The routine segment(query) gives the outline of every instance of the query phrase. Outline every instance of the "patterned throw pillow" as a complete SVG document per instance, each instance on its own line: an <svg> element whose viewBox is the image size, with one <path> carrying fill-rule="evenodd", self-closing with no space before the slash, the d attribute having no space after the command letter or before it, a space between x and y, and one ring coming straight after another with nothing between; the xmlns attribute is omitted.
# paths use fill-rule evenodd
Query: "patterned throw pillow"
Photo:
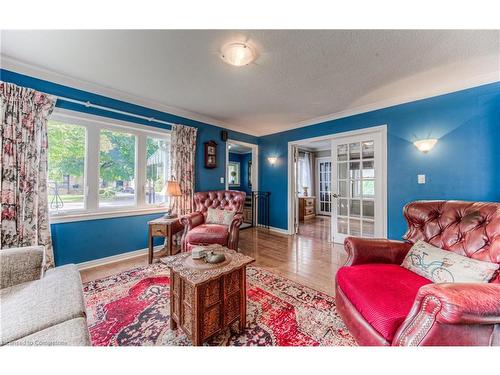
<svg viewBox="0 0 500 375"><path fill-rule="evenodd" d="M230 225L232 221L235 214L235 211L230 211L222 209L220 209L208 208L207 218L206 219L206 223L209 224Z"/></svg>
<svg viewBox="0 0 500 375"><path fill-rule="evenodd" d="M453 282L462 282L485 283L489 282L493 277L499 266L498 264L476 260L437 248L419 239L412 247L406 256L401 266L436 283Z"/></svg>

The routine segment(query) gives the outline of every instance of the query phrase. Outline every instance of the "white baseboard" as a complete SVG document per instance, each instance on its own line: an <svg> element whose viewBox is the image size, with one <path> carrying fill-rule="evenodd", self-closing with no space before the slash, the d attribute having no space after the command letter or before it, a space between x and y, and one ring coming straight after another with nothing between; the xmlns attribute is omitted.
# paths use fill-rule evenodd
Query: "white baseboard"
<svg viewBox="0 0 500 375"><path fill-rule="evenodd" d="M289 234L288 230L280 228L274 227L269 227L269 230L274 232L286 235L290 235Z"/></svg>
<svg viewBox="0 0 500 375"><path fill-rule="evenodd" d="M148 249L146 247L145 249L141 249L124 253L111 256L83 262L76 264L77 268L80 270L91 268L104 265L137 257L148 253ZM161 250L163 247L163 245L159 245L154 247L154 251Z"/></svg>

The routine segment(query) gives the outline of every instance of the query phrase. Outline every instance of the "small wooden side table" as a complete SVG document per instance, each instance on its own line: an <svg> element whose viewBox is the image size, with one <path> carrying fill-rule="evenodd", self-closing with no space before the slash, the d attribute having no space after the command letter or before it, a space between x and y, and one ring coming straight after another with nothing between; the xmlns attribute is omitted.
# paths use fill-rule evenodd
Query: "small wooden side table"
<svg viewBox="0 0 500 375"><path fill-rule="evenodd" d="M173 250L173 235L183 230L183 227L178 218L167 219L162 217L148 222L148 228L149 226L148 235L148 263L151 264L154 259L160 258L166 256L174 255ZM162 237L166 238L166 244L162 250L154 254L154 245L153 241L154 237Z"/></svg>
<svg viewBox="0 0 500 375"><path fill-rule="evenodd" d="M209 264L201 260L193 260L190 253L184 253L160 259L171 269L170 298L170 323L171 329L181 328L191 340L192 344L199 346L205 341L239 320L239 331L244 331L246 324L246 266L254 261L253 258L221 246L219 250L213 252L223 252L227 259L220 264Z"/></svg>

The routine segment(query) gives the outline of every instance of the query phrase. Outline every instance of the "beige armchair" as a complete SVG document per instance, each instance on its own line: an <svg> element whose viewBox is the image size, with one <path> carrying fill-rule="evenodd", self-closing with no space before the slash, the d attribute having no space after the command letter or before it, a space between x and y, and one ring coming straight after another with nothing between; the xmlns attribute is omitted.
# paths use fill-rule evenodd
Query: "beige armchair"
<svg viewBox="0 0 500 375"><path fill-rule="evenodd" d="M90 339L86 319L85 305L80 275L76 266L72 264L50 269L44 273L45 257L45 251L43 245L30 247L5 249L0 250L0 328L0 345L90 345Z"/></svg>

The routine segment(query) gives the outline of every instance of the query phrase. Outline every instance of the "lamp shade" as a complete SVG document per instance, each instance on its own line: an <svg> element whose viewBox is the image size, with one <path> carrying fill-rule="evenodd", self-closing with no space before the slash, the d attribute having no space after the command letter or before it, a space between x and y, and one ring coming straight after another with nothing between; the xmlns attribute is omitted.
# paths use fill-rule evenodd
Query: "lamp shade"
<svg viewBox="0 0 500 375"><path fill-rule="evenodd" d="M168 180L165 184L164 188L162 189L161 194L171 197L180 196L182 195L179 183L178 182L173 180Z"/></svg>

